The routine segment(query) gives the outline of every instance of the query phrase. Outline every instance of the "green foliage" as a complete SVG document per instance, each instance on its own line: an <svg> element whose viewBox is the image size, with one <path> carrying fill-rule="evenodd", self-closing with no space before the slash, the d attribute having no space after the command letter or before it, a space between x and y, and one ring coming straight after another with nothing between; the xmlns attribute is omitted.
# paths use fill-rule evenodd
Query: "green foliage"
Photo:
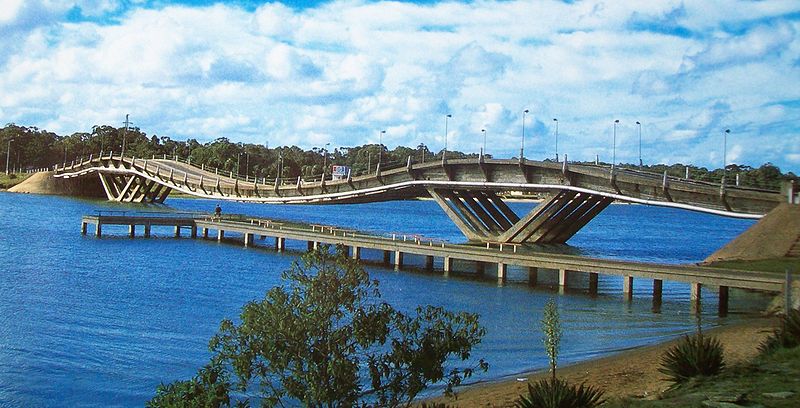
<svg viewBox="0 0 800 408"><path fill-rule="evenodd" d="M476 314L450 312L438 307L419 307L413 315L402 313L381 300L377 284L356 261L348 258L340 248L334 256L324 245L319 251L309 253L282 274L287 286L270 289L262 301L248 303L243 308L239 321L224 320L217 335L210 340L210 348L215 354L212 361L220 364L236 378L235 389L244 392L257 392L262 405L349 406L368 404L395 406L408 403L431 383L444 382L449 392L477 370L486 370L489 366L482 360L471 362L471 349L480 342L486 331L479 326ZM465 367L453 367L458 361L467 362Z"/></svg>
<svg viewBox="0 0 800 408"><path fill-rule="evenodd" d="M765 341L759 348L762 353L768 353L780 348L793 348L800 345L800 310L792 309L788 313L782 316L780 327L769 337Z"/></svg>
<svg viewBox="0 0 800 408"><path fill-rule="evenodd" d="M521 408L591 408L599 406L605 402L603 398L604 392L594 387L583 384L577 385L571 385L567 381L555 378L543 379L533 384L528 383L528 391L527 395L521 395L515 406Z"/></svg>
<svg viewBox="0 0 800 408"><path fill-rule="evenodd" d="M179 408L199 407L214 408L231 405L229 395L231 385L226 374L219 365L208 365L199 371L197 375L189 380L176 382L169 384L162 384L157 387L156 396L145 404L150 408L162 407ZM243 407L248 405L245 401L237 405Z"/></svg>
<svg viewBox="0 0 800 408"><path fill-rule="evenodd" d="M562 333L557 306L554 299L552 297L545 305L543 312L542 326L543 330L543 341L545 349L549 359L549 365L553 380L555 380L556 376L557 359L559 350L561 337Z"/></svg>
<svg viewBox="0 0 800 408"><path fill-rule="evenodd" d="M723 347L717 338L712 336L706 336L699 332L691 336L685 336L679 343L668 350L663 356L659 372L667 375L669 380L677 385L686 381L691 378L701 376L710 376L718 374L725 366L723 355Z"/></svg>

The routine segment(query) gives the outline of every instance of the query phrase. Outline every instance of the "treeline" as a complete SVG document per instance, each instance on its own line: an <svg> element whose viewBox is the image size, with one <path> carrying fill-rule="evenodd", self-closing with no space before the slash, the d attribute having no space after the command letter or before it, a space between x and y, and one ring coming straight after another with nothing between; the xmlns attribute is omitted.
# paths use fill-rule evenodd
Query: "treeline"
<svg viewBox="0 0 800 408"><path fill-rule="evenodd" d="M415 163L441 159L442 152L432 152L423 143L414 148L399 146L392 150L375 144L352 147L336 147L331 150L320 147L304 150L296 146L282 146L271 148L261 144L235 143L224 137L219 138L207 143L200 143L195 138L184 141L174 140L167 136L149 135L137 128L116 128L105 125L93 127L91 133L79 132L66 137L41 129L8 124L0 130L0 145L5 156L10 139L10 167L18 171L50 167L101 152L119 154L124 151L125 156L142 158L157 157L178 157L191 160L192 164L200 165L238 174L270 179L275 178L280 170L283 178L302 178L320 177L323 168L334 164L350 166L354 175L376 170L378 161L382 163L382 168L403 166L410 155ZM447 151L447 158L462 158L477 157L477 154L467 154L455 151Z"/></svg>
<svg viewBox="0 0 800 408"><path fill-rule="evenodd" d="M380 156L382 168L396 167L405 164L409 155L415 163L442 159L442 151L432 152L422 143L414 148L399 146L391 150L377 144L348 147L334 147L332 151L321 147L304 150L296 146L270 147L258 144L234 143L223 137L202 144L194 139L183 141L174 140L167 136L148 135L137 128L116 128L108 125L94 126L90 133L80 132L64 136L38 128L7 124L0 132L0 147L3 153L2 159L9 158L9 168L19 171L44 168L101 152L113 152L141 158L170 156L190 159L193 164L206 166L237 174L272 179L279 175L285 178L313 178L322 175L322 169L334 165L350 166L354 175L375 171ZM727 182L733 185L738 174L740 185L778 190L785 180L800 181L797 175L791 173L783 174L777 166L767 163L757 168L733 164L727 166ZM660 173L667 172L670 176L685 177L687 167L690 179L714 182L720 182L724 173L723 169L711 169L682 164L666 165L643 166L644 170ZM447 158L477 158L477 154L448 151ZM621 167L638 168L630 164Z"/></svg>

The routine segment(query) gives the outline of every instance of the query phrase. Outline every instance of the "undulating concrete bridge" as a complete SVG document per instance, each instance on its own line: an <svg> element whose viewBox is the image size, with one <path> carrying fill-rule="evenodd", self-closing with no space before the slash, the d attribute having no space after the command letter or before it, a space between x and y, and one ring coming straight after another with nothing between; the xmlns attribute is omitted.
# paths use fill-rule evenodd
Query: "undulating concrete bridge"
<svg viewBox="0 0 800 408"><path fill-rule="evenodd" d="M406 166L389 170L378 168L371 174L338 180L322 177L315 180L242 178L197 166L175 159L142 159L108 155L86 159L56 167L55 177L66 179L96 178L110 200L125 202L163 202L172 191L211 199L266 203L303 204L339 204L399 200L418 197L432 197L470 241L509 243L564 243L611 203L617 201L676 208L741 218L759 218L787 199L785 193L709 183L626 169L564 162L550 162L478 158L415 163L409 158ZM541 198L542 202L527 214L517 215L503 199L516 196Z"/></svg>

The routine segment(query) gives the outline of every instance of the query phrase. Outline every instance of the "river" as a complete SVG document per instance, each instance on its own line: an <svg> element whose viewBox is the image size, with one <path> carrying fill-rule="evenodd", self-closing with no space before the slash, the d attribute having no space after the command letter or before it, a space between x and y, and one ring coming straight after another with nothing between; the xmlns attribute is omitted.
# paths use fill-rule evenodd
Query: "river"
<svg viewBox="0 0 800 408"><path fill-rule="evenodd" d="M165 206L122 204L65 197L0 193L0 329L0 406L142 406L153 394L158 383L190 378L208 359L207 343L223 318L235 318L244 302L262 298L267 290L280 283L280 274L305 248L305 243L289 242L289 251L279 254L268 248L245 248L239 243L173 238L171 229L153 229L153 239L127 238L124 230L104 227L104 238L80 235L80 216L101 210L162 211L213 211L215 200L169 198ZM689 307L689 285L665 282L663 303L659 313L653 313L649 294L651 281L635 280L633 302L623 301L620 278L601 276L597 298L578 293L559 294L550 287L528 288L524 271L511 268L507 284L499 285L495 279L476 279L468 275L398 271L372 263L366 267L378 282L385 299L404 311L426 304L479 313L488 334L473 354L489 361L491 370L472 379L488 381L547 366L539 326L543 304L553 296L557 301L564 333L559 361L562 365L664 340L692 330L696 321ZM671 209L613 204L569 241L571 252L597 257L671 263L699 262L754 222ZM223 212L334 225L367 231L410 233L462 243L463 236L433 201L422 200L352 205L298 206L222 203ZM704 295L703 325L723 325L755 314L765 301L765 297L732 290L730 314L724 318L715 317L716 296L709 290ZM513 201L511 207L522 214L535 204ZM406 262L423 264L425 260L408 257ZM364 256L378 260L379 254L365 251ZM456 264L466 272L469 266Z"/></svg>

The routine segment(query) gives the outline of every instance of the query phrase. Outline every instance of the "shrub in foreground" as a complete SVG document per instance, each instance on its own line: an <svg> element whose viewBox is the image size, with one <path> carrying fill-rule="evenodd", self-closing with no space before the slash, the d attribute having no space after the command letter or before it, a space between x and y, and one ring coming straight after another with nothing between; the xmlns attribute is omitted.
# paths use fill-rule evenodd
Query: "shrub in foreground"
<svg viewBox="0 0 800 408"><path fill-rule="evenodd" d="M723 355L723 347L717 338L712 336L706 336L699 332L691 336L686 336L679 343L668 350L663 356L659 372L667 375L669 380L677 385L691 378L701 376L710 376L718 374L725 366Z"/></svg>
<svg viewBox="0 0 800 408"><path fill-rule="evenodd" d="M221 369L206 381L202 370L196 379L161 386L150 406L172 406L168 403L195 398L195 390L203 397L196 406L218 406L231 404L230 392L255 393L262 406L389 406L408 405L418 393L433 383L442 382L448 393L477 370L485 371L488 367L486 361L470 359L472 348L479 343L485 333L476 314L451 312L438 307L420 307L413 313L403 313L381 300L377 284L355 260L349 259L341 247L334 256L326 246L305 255L282 275L286 284L269 290L262 301L250 302L244 306L238 321L224 320L209 346L213 353L212 365ZM236 405L248 405L249 401L241 400Z"/></svg>
<svg viewBox="0 0 800 408"><path fill-rule="evenodd" d="M539 381L533 384L528 384L528 395L521 395L515 406L521 408L593 408L605 403L603 396L604 392L597 388L583 384L577 385L569 384L567 381L556 378L547 378Z"/></svg>
<svg viewBox="0 0 800 408"><path fill-rule="evenodd" d="M779 348L793 348L800 345L800 310L796 309L791 309L787 314L783 315L780 327L759 347L762 353L767 353Z"/></svg>

